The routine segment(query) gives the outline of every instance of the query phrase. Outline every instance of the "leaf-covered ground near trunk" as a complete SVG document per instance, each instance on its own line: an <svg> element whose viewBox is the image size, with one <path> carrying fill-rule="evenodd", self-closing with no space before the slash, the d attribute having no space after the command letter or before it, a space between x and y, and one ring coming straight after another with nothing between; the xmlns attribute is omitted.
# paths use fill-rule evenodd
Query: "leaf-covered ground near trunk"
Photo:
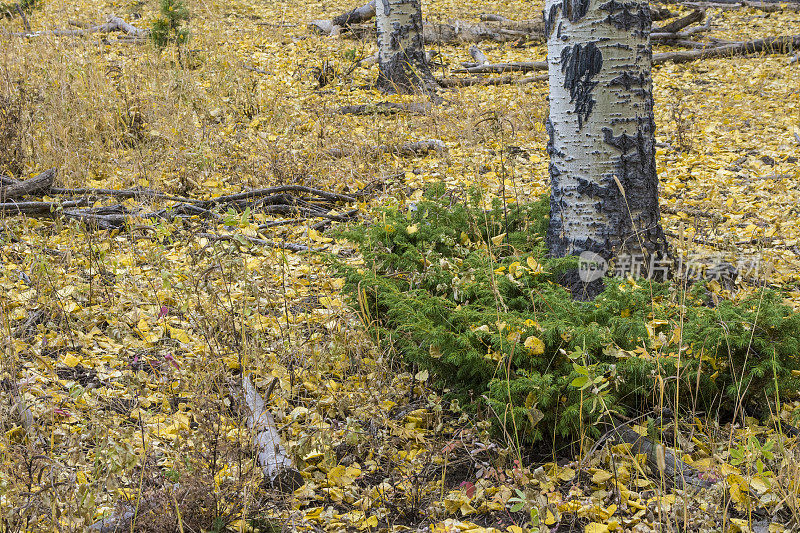
<svg viewBox="0 0 800 533"><path fill-rule="evenodd" d="M770 416L716 421L699 412L663 435L713 486L704 490L667 486L623 445L577 442L559 449L517 449L513 439L489 440L492 412L469 414L426 385L432 376L404 364L365 334L366 317L342 299L343 280L331 277L320 254L333 253L358 265L357 249L325 232L325 218L285 219L253 208L204 218L155 219L133 216L121 230L94 231L67 217L20 217L6 210L0 219L0 374L0 531L82 531L104 517L131 517L123 531L525 531L633 531L795 531L800 525L800 453L788 427L797 425L800 403L784 403ZM419 113L352 115L337 113L343 105L422 102L421 96L384 96L371 89L377 67L354 64L376 50L373 42L315 35L306 26L311 19L330 18L356 6L342 2L191 1L190 40L179 49L118 39L118 34L16 36L25 28L19 16L0 20L0 173L25 178L55 167L57 187L145 188L202 200L257 187L293 184L357 196L336 205L330 216L357 208L365 224L374 221L373 207L417 203L427 183L442 181L453 191L472 186L512 203L534 198L547 191L546 82L442 90L443 102ZM789 304L800 308L800 64L778 53L660 65L653 70L663 221L676 249L729 260L758 259L736 287L736 297L754 293L761 282L785 291ZM239 392L243 370L262 392L278 378L267 405L305 483L293 492L266 487L256 462ZM104 23L112 13L144 30L159 16L157 1L44 1L26 16L33 32ZM798 33L799 12L709 9L713 27L699 39L741 40ZM475 20L485 11L520 20L540 18L541 5L518 1L470 3L435 0L422 6L427 21ZM490 62L542 61L547 53L541 43L481 43ZM436 76L447 76L469 58L468 45L433 45ZM438 138L448 149L416 155L367 148ZM131 211L151 212L170 204L145 192L121 202ZM295 252L279 247L286 242L324 251ZM120 201L98 196L91 199L97 207ZM676 15L689 11L670 3Z"/></svg>

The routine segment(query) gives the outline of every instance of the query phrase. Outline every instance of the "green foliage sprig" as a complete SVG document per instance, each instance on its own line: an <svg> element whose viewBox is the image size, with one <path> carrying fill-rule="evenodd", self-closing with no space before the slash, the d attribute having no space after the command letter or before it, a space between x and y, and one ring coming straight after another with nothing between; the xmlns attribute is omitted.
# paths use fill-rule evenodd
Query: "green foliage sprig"
<svg viewBox="0 0 800 533"><path fill-rule="evenodd" d="M0 18L11 18L18 15L17 5L25 13L29 13L40 6L40 0L21 0L18 2L10 2L4 3L0 2Z"/></svg>
<svg viewBox="0 0 800 533"><path fill-rule="evenodd" d="M151 24L151 39L158 48L164 48L171 44L182 45L188 40L189 31L182 25L190 19L189 11L183 0L160 0L160 16Z"/></svg>
<svg viewBox="0 0 800 533"><path fill-rule="evenodd" d="M484 398L506 428L513 427L530 441L552 436L575 437L581 421L608 411L622 412L651 407L660 382L670 400L679 392L679 404L707 411L733 410L738 402L762 402L799 389L800 381L792 372L800 369L800 316L781 303L780 295L771 291L736 304L726 300L712 306L705 284L699 283L685 291L671 284L609 280L606 290L590 303L577 301L558 283L561 273L576 266L576 258L548 259L544 239L549 214L549 200L504 208L497 202L489 212L476 207L477 198L454 201L440 185L428 191L414 210L386 209L372 226L352 226L343 235L357 244L366 264L359 268L333 258L332 263L346 281L345 287L379 339L411 362L431 370L439 383L464 398Z"/></svg>

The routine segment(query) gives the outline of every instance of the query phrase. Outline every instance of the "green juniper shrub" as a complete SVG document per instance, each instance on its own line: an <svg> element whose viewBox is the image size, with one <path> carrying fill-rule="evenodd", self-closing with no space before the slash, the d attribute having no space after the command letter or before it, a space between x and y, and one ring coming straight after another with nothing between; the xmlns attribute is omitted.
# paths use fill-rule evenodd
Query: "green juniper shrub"
<svg viewBox="0 0 800 533"><path fill-rule="evenodd" d="M655 407L658 375L662 378L668 400L679 390L679 408L693 407L710 412L733 409L740 402L765 402L797 391L800 383L791 371L800 369L800 316L781 303L781 296L769 290L737 304L724 300L714 307L707 304L705 283L697 283L686 291L674 284L614 279L607 280L606 289L592 302L578 302L557 282L564 271L577 266L576 258L549 259L544 242L550 203L546 197L534 203L504 207L497 201L489 211L478 208L479 196L457 203L437 184L414 209L385 208L371 225L350 225L342 235L358 246L365 262L361 268L331 257L331 265L346 279L345 290L369 318L374 334L408 361L431 370L438 385L449 388L463 398L485 398L506 432L514 431L530 442L544 438L577 436L581 418L588 425L604 413Z"/></svg>
<svg viewBox="0 0 800 533"><path fill-rule="evenodd" d="M182 27L184 23L188 21L190 17L188 9L182 0L160 0L160 16L151 24L151 39L158 48L165 48L171 44L182 45L188 40L189 34L188 29Z"/></svg>

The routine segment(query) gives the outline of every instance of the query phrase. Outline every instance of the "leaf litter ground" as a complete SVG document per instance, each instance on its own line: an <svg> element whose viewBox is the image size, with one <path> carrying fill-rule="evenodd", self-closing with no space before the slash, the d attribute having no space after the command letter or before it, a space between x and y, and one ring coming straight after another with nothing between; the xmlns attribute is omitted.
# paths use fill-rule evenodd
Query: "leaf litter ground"
<svg viewBox="0 0 800 533"><path fill-rule="evenodd" d="M606 445L580 463L581 443L564 450L520 450L488 438L491 414L474 417L426 386L428 374L404 367L367 337L360 317L343 302L341 279L332 278L318 255L198 237L199 233L240 235L307 245L360 262L353 246L310 227L321 219L259 230L274 216L230 214L222 220L137 221L123 231L89 232L73 221L2 217L2 371L0 509L6 530L82 530L102 517L137 509L136 530L325 530L523 531L536 510L541 529L601 531L786 531L796 528L800 480L795 443L774 431L775 420L796 425L799 404L785 404L773 419L713 427L697 421L694 432L679 436L683 458L718 484L701 492L662 487L624 447ZM4 93L23 102L24 176L56 166L59 185L117 188L144 187L205 199L250 187L295 183L350 194L368 187L373 193L336 210L358 207L368 221L372 207L416 203L427 183L443 181L452 189L472 186L515 203L546 193L546 84L470 87L443 93L446 102L425 114L350 116L336 114L338 107L387 100L406 103L415 97L384 97L367 87L376 77L375 67L350 69L354 59L374 53L372 42L314 36L304 25L313 18L328 18L354 6L323 3L191 2L191 40L181 53L119 42L111 36L18 38L0 35ZM768 284L785 290L793 307L800 306L798 228L800 70L782 55L664 64L654 74L663 220L677 248L734 259L749 254L770 265ZM264 488L253 457L237 391L241 369L251 374L261 391L278 378L269 406L306 483L290 494ZM68 20L99 24L112 12L145 29L156 16L156 3L120 2L47 3L28 17L33 29L62 28ZM735 39L794 33L800 14L716 9L710 38ZM442 139L449 150L417 157L360 153L333 160L325 151L427 139ZM542 60L545 47L487 44L481 48L493 62ZM477 19L478 7L438 0L424 6L427 19ZM520 20L538 18L541 5L485 3L479 9ZM437 75L469 58L465 46L441 46ZM328 60L338 75L320 89L312 72ZM19 18L0 22L5 31L21 31ZM20 421L26 406L34 424ZM148 199L127 200L132 209ZM738 293L755 290L744 282Z"/></svg>

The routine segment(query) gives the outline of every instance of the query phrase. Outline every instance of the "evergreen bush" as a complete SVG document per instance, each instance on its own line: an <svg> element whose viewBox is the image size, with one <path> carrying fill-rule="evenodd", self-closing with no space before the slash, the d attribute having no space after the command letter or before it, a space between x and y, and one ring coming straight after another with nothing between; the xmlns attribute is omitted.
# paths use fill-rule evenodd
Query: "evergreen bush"
<svg viewBox="0 0 800 533"><path fill-rule="evenodd" d="M576 258L548 259L544 238L548 222L549 200L504 207L497 201L491 210L480 209L477 195L457 202L439 185L428 190L423 201L409 210L385 209L373 225L353 225L343 231L343 236L358 245L365 264L359 268L332 257L332 265L346 280L345 288L378 338L406 360L432 371L438 384L464 399L482 398L504 428L531 442L546 438L577 436L582 416L585 425L603 413L648 409L656 405L662 383L666 400L678 399L677 409L690 407L715 413L736 408L737 403L774 401L781 395L796 394L800 382L793 372L800 374L800 316L781 303L781 296L769 290L738 303L724 300L713 306L705 282L684 289L677 284L607 278L605 291L592 302L577 301L558 283L561 273L576 266Z"/></svg>
<svg viewBox="0 0 800 533"><path fill-rule="evenodd" d="M160 0L160 16L151 24L151 38L154 44L159 48L165 48L171 44L182 45L188 40L189 32L183 25L190 17L188 9L182 0Z"/></svg>

